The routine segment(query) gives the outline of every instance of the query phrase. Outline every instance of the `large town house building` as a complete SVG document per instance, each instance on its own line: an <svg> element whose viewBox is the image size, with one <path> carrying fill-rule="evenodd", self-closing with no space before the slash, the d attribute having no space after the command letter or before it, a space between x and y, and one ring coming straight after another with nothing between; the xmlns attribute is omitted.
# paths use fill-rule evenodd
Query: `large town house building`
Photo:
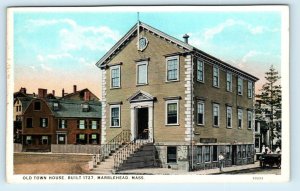
<svg viewBox="0 0 300 191"><path fill-rule="evenodd" d="M106 144L115 136L126 130L131 132L131 141L143 140L154 144L157 154L157 159L162 167L187 170L194 169L212 168L217 165L219 152L223 152L226 159L226 166L254 163L254 93L255 83L258 78L226 63L188 44L188 35L184 36L184 41L179 40L142 22L138 22L98 61L96 65L102 70L102 139L102 144Z"/></svg>
<svg viewBox="0 0 300 191"><path fill-rule="evenodd" d="M258 78L226 63L188 44L188 36L184 35L184 41L179 40L160 31L142 22L139 22L134 26L95 64L103 70L102 89L102 144L106 143L121 132L130 129L132 141L141 139L154 144L159 162L164 167L189 170L194 169L212 168L217 165L219 152L223 152L226 159L226 166L254 163L254 95L255 83Z"/></svg>

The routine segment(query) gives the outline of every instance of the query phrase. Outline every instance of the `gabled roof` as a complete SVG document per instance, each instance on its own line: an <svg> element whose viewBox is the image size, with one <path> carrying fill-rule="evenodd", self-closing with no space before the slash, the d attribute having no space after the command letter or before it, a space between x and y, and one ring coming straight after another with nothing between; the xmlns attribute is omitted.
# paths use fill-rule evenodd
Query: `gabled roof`
<svg viewBox="0 0 300 191"><path fill-rule="evenodd" d="M139 21L139 23L136 23L118 42L99 60L96 64L96 66L102 69L105 68L106 64L117 54L121 51L123 45L127 43L130 39L131 37L136 36L138 26L141 28L145 29L161 37L167 41L171 42L182 48L186 52L190 52L196 55L197 56L207 59L213 63L225 68L233 72L250 79L254 81L258 81L258 78L239 69L215 57L210 55L199 49L191 45L169 35L144 23Z"/></svg>
<svg viewBox="0 0 300 191"><path fill-rule="evenodd" d="M68 94L63 97L59 98L62 99L68 99L73 96L77 94L79 94L81 96L80 94L82 94L86 91L90 92L90 94L98 100L100 99L87 88L86 88L72 93L70 93ZM83 94L82 97L84 96Z"/></svg>
<svg viewBox="0 0 300 191"><path fill-rule="evenodd" d="M16 100L19 100L21 104L22 108L22 112L24 113L24 112L27 108L31 102L32 99L35 99L31 97L17 97L17 99L16 97L14 102L15 104Z"/></svg>
<svg viewBox="0 0 300 191"><path fill-rule="evenodd" d="M130 97L127 99L130 103L135 102L150 101L152 101L156 98L154 97L148 93L141 90L139 90Z"/></svg>

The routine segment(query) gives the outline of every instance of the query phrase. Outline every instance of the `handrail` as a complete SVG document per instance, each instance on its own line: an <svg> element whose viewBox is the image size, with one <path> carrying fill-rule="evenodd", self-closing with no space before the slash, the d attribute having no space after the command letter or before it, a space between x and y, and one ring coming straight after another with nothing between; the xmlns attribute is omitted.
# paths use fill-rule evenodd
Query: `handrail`
<svg viewBox="0 0 300 191"><path fill-rule="evenodd" d="M130 130L123 130L113 138L106 144L103 144L101 147L101 152L100 150L101 156L101 161L102 161L112 153L112 151L114 151L116 150L123 144L130 141L130 137L131 135Z"/></svg>
<svg viewBox="0 0 300 191"><path fill-rule="evenodd" d="M118 150L114 156L114 169L117 170L126 159L136 151L141 148L144 144L148 143L150 141L147 139L142 139L140 138L144 138L144 134L142 133L137 136L139 138L137 138L132 141L131 141L119 150Z"/></svg>

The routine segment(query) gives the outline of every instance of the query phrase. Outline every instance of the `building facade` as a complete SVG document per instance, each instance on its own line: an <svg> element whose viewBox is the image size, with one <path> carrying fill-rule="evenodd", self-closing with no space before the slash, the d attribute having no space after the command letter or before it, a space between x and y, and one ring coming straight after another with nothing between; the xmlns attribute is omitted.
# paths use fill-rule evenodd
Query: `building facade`
<svg viewBox="0 0 300 191"><path fill-rule="evenodd" d="M102 144L106 143L124 130L130 130L132 142L139 139L155 144L157 164L162 167L188 170L210 168L217 166L219 153L225 153L227 166L253 163L254 153L254 133L253 129L254 119L254 85L257 78L214 57L188 44L188 36L184 35L185 41L180 41L144 23L139 22L108 52L95 64L102 69L102 113Z"/></svg>
<svg viewBox="0 0 300 191"><path fill-rule="evenodd" d="M100 144L101 126L101 102L87 99L82 100L72 99L56 99L48 94L46 89L39 89L39 92L37 96L17 98L15 102L16 114L15 114L21 123L20 128L21 143L23 144L23 151L51 151L51 144ZM22 109L20 113L20 105Z"/></svg>

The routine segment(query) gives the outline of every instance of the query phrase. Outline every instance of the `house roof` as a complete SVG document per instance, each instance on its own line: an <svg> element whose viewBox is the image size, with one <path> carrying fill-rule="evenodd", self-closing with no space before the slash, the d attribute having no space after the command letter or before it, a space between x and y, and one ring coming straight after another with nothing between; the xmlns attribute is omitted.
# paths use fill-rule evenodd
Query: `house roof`
<svg viewBox="0 0 300 191"><path fill-rule="evenodd" d="M101 109L101 102L97 101L87 101L69 100L48 100L47 102L49 106L54 114L55 117L62 118L101 118L102 114ZM86 113L82 108L83 104L87 104L89 105L89 109ZM54 111L53 106L54 102L59 104L59 109Z"/></svg>
<svg viewBox="0 0 300 191"><path fill-rule="evenodd" d="M117 54L121 51L121 47L132 37L136 35L138 26L141 28L145 29L152 32L161 37L165 40L173 43L182 48L184 52L189 52L192 54L196 55L196 56L204 58L215 64L219 65L219 66L245 77L254 81L260 80L258 78L235 67L199 49L189 44L171 36L151 26L139 21L139 23L136 23L118 42L99 60L96 64L96 66L102 69L105 68L106 64Z"/></svg>
<svg viewBox="0 0 300 191"><path fill-rule="evenodd" d="M17 98L20 102L22 106L22 111L24 112L27 108L31 102L31 100L34 98L30 97L17 97L16 100Z"/></svg>
<svg viewBox="0 0 300 191"><path fill-rule="evenodd" d="M86 91L89 91L91 95L92 95L97 98L98 101L100 99L87 88L86 88L72 93L70 93L66 95L63 96L65 97L61 97L58 99L67 99L77 94L81 94Z"/></svg>

